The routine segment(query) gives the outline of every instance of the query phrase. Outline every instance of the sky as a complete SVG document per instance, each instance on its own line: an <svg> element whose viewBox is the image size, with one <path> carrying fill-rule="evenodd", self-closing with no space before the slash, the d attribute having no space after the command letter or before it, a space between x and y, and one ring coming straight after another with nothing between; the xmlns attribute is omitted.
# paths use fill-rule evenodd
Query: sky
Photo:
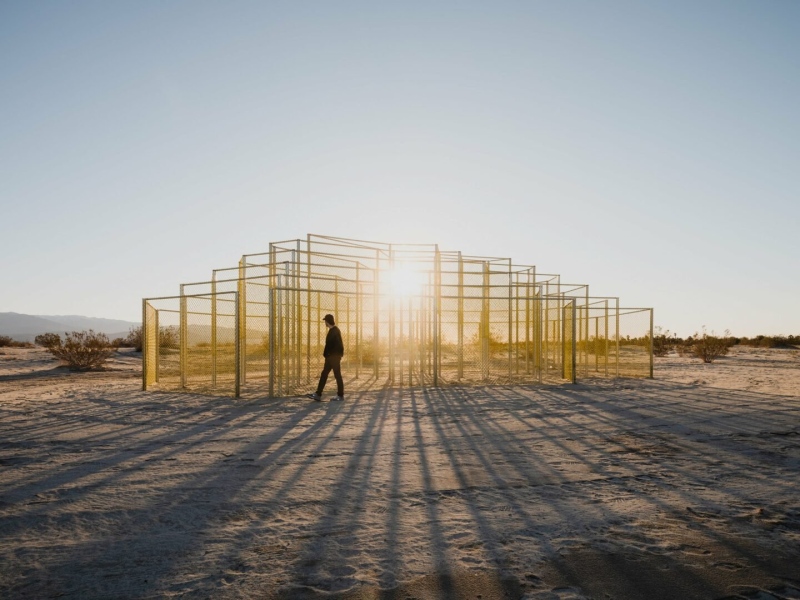
<svg viewBox="0 0 800 600"><path fill-rule="evenodd" d="M800 333L800 2L793 0L586 1L228 2L179 1L63 2L0 0L0 310L32 314L74 314L139 321L142 298L178 294L180 283L209 280L212 269L234 266L242 255L265 251L270 241L303 238L309 233L396 243L431 243L470 255L507 257L575 283L586 283L594 296L618 296L622 306L655 307L655 324L684 337L702 328L742 336Z"/></svg>

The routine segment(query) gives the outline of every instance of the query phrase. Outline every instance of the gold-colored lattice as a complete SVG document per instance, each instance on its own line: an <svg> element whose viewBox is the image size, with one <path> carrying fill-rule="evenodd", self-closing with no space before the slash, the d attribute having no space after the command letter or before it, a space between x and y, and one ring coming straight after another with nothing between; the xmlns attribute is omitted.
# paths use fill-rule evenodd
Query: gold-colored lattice
<svg viewBox="0 0 800 600"><path fill-rule="evenodd" d="M322 317L333 314L344 339L345 353L342 364L348 391L376 386L395 386L575 381L578 377L652 376L652 309L622 309L617 299L591 297L587 285L563 283L558 275L541 274L532 266L515 265L510 259L465 256L458 252L441 251L436 245L395 245L310 235L304 240L273 243L264 254L245 255L235 267L214 270L209 281L183 284L177 297L144 299L143 315L145 340L143 385L146 389L185 390L236 396L242 393L284 397L313 390L322 367L326 329Z"/></svg>

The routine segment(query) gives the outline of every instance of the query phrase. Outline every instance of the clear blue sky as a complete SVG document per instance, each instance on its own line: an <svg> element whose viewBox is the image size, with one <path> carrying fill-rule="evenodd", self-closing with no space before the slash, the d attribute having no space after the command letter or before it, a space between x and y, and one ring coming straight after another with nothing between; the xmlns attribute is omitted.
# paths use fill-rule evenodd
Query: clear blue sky
<svg viewBox="0 0 800 600"><path fill-rule="evenodd" d="M208 280L211 269L234 265L241 254L263 251L271 240L304 237L307 232L391 242L427 242L477 255L507 256L590 287L593 294L620 296L624 306L655 306L656 323L685 337L703 326L740 335L800 333L800 3L794 0L489 2L57 2L0 0L0 310L39 314L73 314L139 320L142 297L177 294L180 282Z"/></svg>

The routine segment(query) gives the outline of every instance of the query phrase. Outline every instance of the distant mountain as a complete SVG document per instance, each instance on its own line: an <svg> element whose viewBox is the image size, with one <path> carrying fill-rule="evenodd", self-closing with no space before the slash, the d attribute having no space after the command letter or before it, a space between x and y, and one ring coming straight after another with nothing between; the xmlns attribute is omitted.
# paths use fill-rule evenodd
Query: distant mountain
<svg viewBox="0 0 800 600"><path fill-rule="evenodd" d="M104 333L111 338L126 336L131 327L138 327L140 323L121 320L88 317L75 315L29 315L11 312L0 313L0 335L7 335L18 341L32 341L36 335L44 333L57 333L62 335L66 332L87 330L91 329L99 333Z"/></svg>

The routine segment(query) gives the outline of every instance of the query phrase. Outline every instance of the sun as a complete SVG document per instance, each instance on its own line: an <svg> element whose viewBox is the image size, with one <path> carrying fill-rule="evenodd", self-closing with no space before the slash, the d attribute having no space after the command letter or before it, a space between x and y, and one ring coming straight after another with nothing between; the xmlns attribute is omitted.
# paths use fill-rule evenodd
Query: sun
<svg viewBox="0 0 800 600"><path fill-rule="evenodd" d="M389 273L389 281L391 286L392 292L395 296L406 297L420 294L424 280L423 275L406 264L402 263L395 266Z"/></svg>

